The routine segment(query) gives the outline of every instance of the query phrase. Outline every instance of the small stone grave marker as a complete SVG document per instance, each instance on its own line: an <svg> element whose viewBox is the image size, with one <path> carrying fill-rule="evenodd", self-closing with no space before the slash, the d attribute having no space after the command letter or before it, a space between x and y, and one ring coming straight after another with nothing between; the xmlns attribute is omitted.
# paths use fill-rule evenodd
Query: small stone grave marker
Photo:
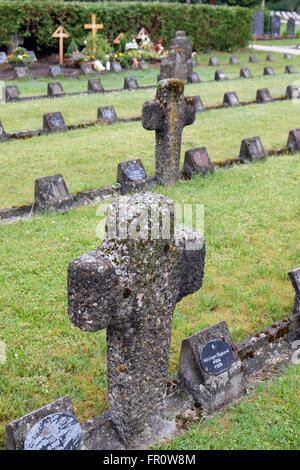
<svg viewBox="0 0 300 470"><path fill-rule="evenodd" d="M295 291L295 299L293 311L293 315L300 315L300 267L298 267L288 273L290 279Z"/></svg>
<svg viewBox="0 0 300 470"><path fill-rule="evenodd" d="M18 79L26 78L28 76L27 74L27 70L25 66L18 66L20 67L15 67L14 70L15 77Z"/></svg>
<svg viewBox="0 0 300 470"><path fill-rule="evenodd" d="M285 69L285 73L291 74L293 73L297 73L295 68L294 65L286 65Z"/></svg>
<svg viewBox="0 0 300 470"><path fill-rule="evenodd" d="M264 70L263 75L268 76L276 75L275 74L273 68L274 67L268 66L263 68L265 69Z"/></svg>
<svg viewBox="0 0 300 470"><path fill-rule="evenodd" d="M70 416L75 419L75 412L69 396L60 398L51 403L40 408L24 416L13 421L6 426L6 450L24 450L24 445L27 437L27 445L30 439L32 429L39 423L48 417L54 414L60 414ZM43 443L51 436L44 427ZM65 428L66 434L66 438L68 437L70 428ZM61 442L65 444L69 441L62 437ZM41 442L41 436L37 435L39 442ZM79 439L79 427L76 434ZM35 438L35 443L37 443Z"/></svg>
<svg viewBox="0 0 300 470"><path fill-rule="evenodd" d="M5 52L0 52L0 65L1 65L7 62L7 56Z"/></svg>
<svg viewBox="0 0 300 470"><path fill-rule="evenodd" d="M195 111L196 113L205 111L206 109L201 100L200 96L194 96L191 98L193 98L195 105Z"/></svg>
<svg viewBox="0 0 300 470"><path fill-rule="evenodd" d="M216 70L214 79L217 81L223 81L227 79L226 75L224 71L225 70Z"/></svg>
<svg viewBox="0 0 300 470"><path fill-rule="evenodd" d="M47 210L56 210L62 212L66 212L71 208L73 204L73 200L71 195L70 195L64 179L61 174L40 178L35 180L35 206L40 212L44 212Z"/></svg>
<svg viewBox="0 0 300 470"><path fill-rule="evenodd" d="M254 63L258 63L258 60L255 54L253 54L249 56L249 62Z"/></svg>
<svg viewBox="0 0 300 470"><path fill-rule="evenodd" d="M147 70L148 68L147 62L144 60L140 60L139 63L139 69L143 70Z"/></svg>
<svg viewBox="0 0 300 470"><path fill-rule="evenodd" d="M243 140L242 139L240 150L239 159L244 161L248 161L264 159L266 157L266 153L264 149L261 141L259 137L258 136L251 138L247 138Z"/></svg>
<svg viewBox="0 0 300 470"><path fill-rule="evenodd" d="M51 97L64 96L65 94L65 93L62 86L60 82L49 82L47 88L47 93L48 97L53 98Z"/></svg>
<svg viewBox="0 0 300 470"><path fill-rule="evenodd" d="M227 92L224 94L223 103L223 107L236 107L241 106L241 104L237 95L236 92Z"/></svg>
<svg viewBox="0 0 300 470"><path fill-rule="evenodd" d="M297 86L289 85L291 86L287 86L286 91L286 96L285 94L286 99L298 99L300 97L300 93L298 88Z"/></svg>
<svg viewBox="0 0 300 470"><path fill-rule="evenodd" d="M287 31L288 35L294 37L295 35L295 19L293 18L289 18L287 22Z"/></svg>
<svg viewBox="0 0 300 470"><path fill-rule="evenodd" d="M54 66L50 66L50 74L54 77L58 76L63 75L60 65L52 65Z"/></svg>
<svg viewBox="0 0 300 470"><path fill-rule="evenodd" d="M84 75L90 74L94 72L93 71L91 64L85 63L81 64L80 63L80 68Z"/></svg>
<svg viewBox="0 0 300 470"><path fill-rule="evenodd" d="M188 75L188 83L200 83L200 79L197 72L193 71L192 73Z"/></svg>
<svg viewBox="0 0 300 470"><path fill-rule="evenodd" d="M140 88L139 87L136 77L132 76L128 77L125 77L124 80L124 89L132 90L136 90Z"/></svg>
<svg viewBox="0 0 300 470"><path fill-rule="evenodd" d="M112 63L112 71L114 72L118 72L116 73L122 72L122 68L120 63L119 62L116 62Z"/></svg>
<svg viewBox="0 0 300 470"><path fill-rule="evenodd" d="M179 368L178 374L180 379L185 385L189 392L193 397L197 405L207 412L211 412L223 406L242 395L246 392L246 382L242 364L235 350L226 322L223 321L205 329L183 340L181 350Z"/></svg>
<svg viewBox="0 0 300 470"><path fill-rule="evenodd" d="M121 186L120 190L121 194L125 194L129 192L134 192L139 191L145 189L146 173L141 160L137 159L138 160L133 160L119 163L117 171L117 181Z"/></svg>
<svg viewBox="0 0 300 470"><path fill-rule="evenodd" d="M274 55L272 54L268 54L266 58L266 61L274 61L275 59Z"/></svg>
<svg viewBox="0 0 300 470"><path fill-rule="evenodd" d="M8 139L4 129L1 120L0 122L0 142L2 143L7 141L7 139Z"/></svg>
<svg viewBox="0 0 300 470"><path fill-rule="evenodd" d="M229 62L232 66L233 65L239 64L239 61L237 57L235 56L231 56L229 60Z"/></svg>
<svg viewBox="0 0 300 470"><path fill-rule="evenodd" d="M114 106L106 106L98 108L97 117L98 120L102 120L110 124L111 124L117 121L118 119L115 111Z"/></svg>
<svg viewBox="0 0 300 470"><path fill-rule="evenodd" d="M48 133L59 132L64 132L68 130L68 128L66 124L65 123L63 116L61 112L55 112L51 113L45 114L43 116L43 128L44 132Z"/></svg>
<svg viewBox="0 0 300 470"><path fill-rule="evenodd" d="M202 147L200 148L193 149L185 151L185 157L184 161L183 172L184 176L190 179L194 173L198 173L204 176L209 170L212 174L214 171L214 166L211 162L206 148Z"/></svg>
<svg viewBox="0 0 300 470"><path fill-rule="evenodd" d="M31 50L26 52L27 56L28 56L32 59L29 59L33 62L37 62L37 58L35 52Z"/></svg>
<svg viewBox="0 0 300 470"><path fill-rule="evenodd" d="M290 131L288 137L287 146L290 152L293 154L300 150L300 129L294 129Z"/></svg>
<svg viewBox="0 0 300 470"><path fill-rule="evenodd" d="M64 413L53 413L39 421L33 426L27 435L24 442L24 450L77 450L81 440L81 428L77 419L72 415Z"/></svg>
<svg viewBox="0 0 300 470"><path fill-rule="evenodd" d="M218 66L219 64L218 59L215 57L211 57L209 60L209 64L207 65L212 66Z"/></svg>
<svg viewBox="0 0 300 470"><path fill-rule="evenodd" d="M88 79L88 92L91 93L104 93L104 89L99 79L98 78Z"/></svg>
<svg viewBox="0 0 300 470"><path fill-rule="evenodd" d="M266 88L262 89L258 89L257 91L256 98L257 103L264 103L273 101L270 94L269 90Z"/></svg>
<svg viewBox="0 0 300 470"><path fill-rule="evenodd" d="M8 102L18 101L20 100L20 96L19 87L15 85L8 85L10 86L5 86L4 93L5 97L5 101Z"/></svg>
<svg viewBox="0 0 300 470"><path fill-rule="evenodd" d="M248 68L245 67L240 69L240 77L243 78L252 78L251 72L250 72L249 68Z"/></svg>
<svg viewBox="0 0 300 470"><path fill-rule="evenodd" d="M289 53L285 53L284 56L285 59L292 59L292 55Z"/></svg>

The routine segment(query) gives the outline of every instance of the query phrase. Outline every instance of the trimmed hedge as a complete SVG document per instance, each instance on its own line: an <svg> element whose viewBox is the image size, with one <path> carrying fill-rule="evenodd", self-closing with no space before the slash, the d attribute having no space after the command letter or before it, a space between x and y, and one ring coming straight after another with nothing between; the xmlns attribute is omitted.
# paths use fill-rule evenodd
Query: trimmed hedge
<svg viewBox="0 0 300 470"><path fill-rule="evenodd" d="M184 30L191 39L194 49L198 51L216 50L223 51L229 51L246 46L251 35L252 11L245 8L235 7L214 7L206 5L159 3L97 3L59 2L35 0L31 1L18 0L12 1L0 0L0 45L9 45L11 36L15 33L32 38L36 50L43 51L57 46L57 40L52 39L51 35L58 26L62 24L76 41L82 44L83 37L87 34L83 27L84 23L91 23L91 13L97 14L97 23L104 23L103 33L111 41L122 31L135 34L142 25L148 30L154 42L161 36L166 49L177 30Z"/></svg>

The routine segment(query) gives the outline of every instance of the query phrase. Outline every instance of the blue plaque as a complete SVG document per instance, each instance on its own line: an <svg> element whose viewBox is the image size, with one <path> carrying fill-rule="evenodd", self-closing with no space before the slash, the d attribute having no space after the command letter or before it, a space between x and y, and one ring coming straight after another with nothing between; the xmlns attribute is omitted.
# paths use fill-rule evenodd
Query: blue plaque
<svg viewBox="0 0 300 470"><path fill-rule="evenodd" d="M50 124L54 127L59 127L64 126L64 123L63 123L61 118L59 116L55 116L53 117L49 120Z"/></svg>
<svg viewBox="0 0 300 470"><path fill-rule="evenodd" d="M215 339L205 344L200 354L200 358L201 364L206 373L212 375L218 375L223 373L228 370L234 361L234 358L231 346L226 342L219 339Z"/></svg>
<svg viewBox="0 0 300 470"><path fill-rule="evenodd" d="M142 167L136 164L132 164L126 168L126 174L127 178L131 181L137 181L145 178L145 173Z"/></svg>
<svg viewBox="0 0 300 470"><path fill-rule="evenodd" d="M54 413L37 422L31 429L27 435L24 442L24 450L76 450L80 443L82 434L80 425L76 418L73 415L65 413Z"/></svg>

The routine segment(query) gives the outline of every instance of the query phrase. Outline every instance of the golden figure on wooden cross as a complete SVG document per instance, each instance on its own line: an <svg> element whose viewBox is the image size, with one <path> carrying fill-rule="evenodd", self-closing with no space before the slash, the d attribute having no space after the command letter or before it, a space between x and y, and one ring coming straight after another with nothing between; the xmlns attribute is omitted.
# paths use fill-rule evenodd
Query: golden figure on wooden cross
<svg viewBox="0 0 300 470"><path fill-rule="evenodd" d="M68 38L70 37L69 35L63 26L61 26L57 28L57 29L52 35L53 38L59 38L59 64L62 65L63 65L63 42L64 38Z"/></svg>
<svg viewBox="0 0 300 470"><path fill-rule="evenodd" d="M92 24L85 24L84 27L86 29L90 29L92 32L93 40L94 44L93 49L94 55L96 52L96 33L98 29L103 29L103 24L96 24L96 15L94 14L92 14Z"/></svg>

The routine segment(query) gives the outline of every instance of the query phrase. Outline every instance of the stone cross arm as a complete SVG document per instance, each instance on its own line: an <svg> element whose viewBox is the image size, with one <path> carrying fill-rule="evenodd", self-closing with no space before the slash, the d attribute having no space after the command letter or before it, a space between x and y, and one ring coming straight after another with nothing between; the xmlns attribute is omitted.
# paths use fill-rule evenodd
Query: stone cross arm
<svg viewBox="0 0 300 470"><path fill-rule="evenodd" d="M144 103L142 110L142 123L143 127L147 130L158 130L162 129L164 125L165 111L163 107L158 100L153 100ZM195 102L194 97L184 97L184 115L183 126L192 125L195 119Z"/></svg>
<svg viewBox="0 0 300 470"><path fill-rule="evenodd" d="M105 241L102 246L77 258L68 265L68 294L69 316L73 324L85 331L94 332L107 327L115 322L122 321L122 303L131 293L127 287L126 280L119 276L110 259L102 250L105 245ZM205 242L200 233L185 228L176 231L176 271L175 284L172 290L177 302L187 295L195 292L201 288L204 274L205 252ZM131 294L137 298L139 298L139 290Z"/></svg>

